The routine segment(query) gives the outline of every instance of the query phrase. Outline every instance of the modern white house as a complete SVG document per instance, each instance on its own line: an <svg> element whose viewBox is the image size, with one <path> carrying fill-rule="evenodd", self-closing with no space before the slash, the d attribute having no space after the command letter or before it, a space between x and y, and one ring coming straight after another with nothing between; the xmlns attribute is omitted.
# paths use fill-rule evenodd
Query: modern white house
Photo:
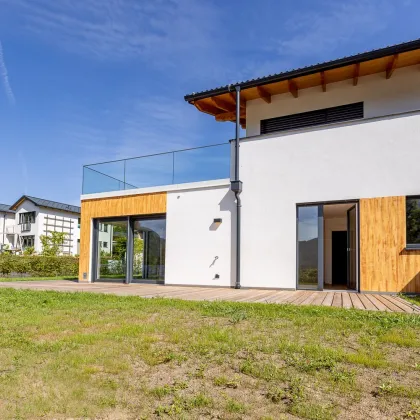
<svg viewBox="0 0 420 420"><path fill-rule="evenodd" d="M126 252L121 254L121 276L126 283L141 279L161 281L165 284L288 289L351 290L362 292L420 292L420 39L336 60L187 95L185 100L217 121L236 122L235 139L215 146L85 166L81 213L80 281L101 281L108 277L101 270L99 225L103 223L116 226L118 235L125 237ZM134 261L140 252L144 261L142 272L136 275ZM136 250L135 237L143 238L143 248ZM246 135L240 138L240 126L246 129Z"/></svg>
<svg viewBox="0 0 420 420"><path fill-rule="evenodd" d="M34 247L36 253L40 253L42 249L40 237L50 232L65 232L67 235L62 247L62 255L74 255L79 253L80 239L80 207L25 195L23 195L11 206L3 206L0 215L3 214L7 215L0 229L0 239L2 244L8 245L7 248L17 253L21 253L26 247Z"/></svg>

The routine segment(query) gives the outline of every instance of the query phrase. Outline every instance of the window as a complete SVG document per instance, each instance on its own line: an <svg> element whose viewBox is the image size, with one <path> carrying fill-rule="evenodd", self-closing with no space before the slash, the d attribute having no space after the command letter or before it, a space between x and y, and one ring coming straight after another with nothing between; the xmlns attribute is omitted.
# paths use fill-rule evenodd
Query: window
<svg viewBox="0 0 420 420"><path fill-rule="evenodd" d="M265 134L274 132L283 131L327 124L329 124L363 118L364 114L363 102L351 104L307 112L295 114L269 119L261 120L260 127L261 134Z"/></svg>
<svg viewBox="0 0 420 420"><path fill-rule="evenodd" d="M108 225L106 224L103 225L103 230L104 232L108 232Z"/></svg>
<svg viewBox="0 0 420 420"><path fill-rule="evenodd" d="M108 248L108 242L104 241L103 244L103 248Z"/></svg>
<svg viewBox="0 0 420 420"><path fill-rule="evenodd" d="M24 212L19 214L19 224L34 223L35 223L35 217L36 213L34 212Z"/></svg>
<svg viewBox="0 0 420 420"><path fill-rule="evenodd" d="M102 248L102 241L99 241L99 247Z"/></svg>
<svg viewBox="0 0 420 420"><path fill-rule="evenodd" d="M31 236L33 235L29 236L22 236L22 248L33 247L34 247L35 240L35 236Z"/></svg>
<svg viewBox="0 0 420 420"><path fill-rule="evenodd" d="M81 222L81 218L78 218L78 228L80 228Z"/></svg>
<svg viewBox="0 0 420 420"><path fill-rule="evenodd" d="M420 248L420 196L418 197L406 197L406 240L407 248Z"/></svg>

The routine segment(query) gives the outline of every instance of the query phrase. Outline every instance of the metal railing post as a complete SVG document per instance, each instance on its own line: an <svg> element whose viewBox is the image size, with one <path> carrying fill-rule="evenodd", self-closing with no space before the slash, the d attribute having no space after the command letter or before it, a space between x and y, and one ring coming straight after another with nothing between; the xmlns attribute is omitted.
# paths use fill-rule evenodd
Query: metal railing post
<svg viewBox="0 0 420 420"><path fill-rule="evenodd" d="M174 184L175 176L175 152L172 152L172 157L173 157L172 161L173 165L172 182L172 184Z"/></svg>
<svg viewBox="0 0 420 420"><path fill-rule="evenodd" d="M124 183L124 191L126 188L126 160L124 160L124 175L123 179Z"/></svg>

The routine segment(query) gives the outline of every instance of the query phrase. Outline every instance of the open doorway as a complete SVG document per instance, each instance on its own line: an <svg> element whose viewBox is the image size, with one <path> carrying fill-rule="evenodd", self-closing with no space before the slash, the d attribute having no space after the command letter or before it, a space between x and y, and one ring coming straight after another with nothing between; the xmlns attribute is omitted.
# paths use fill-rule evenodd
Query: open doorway
<svg viewBox="0 0 420 420"><path fill-rule="evenodd" d="M357 248L356 203L341 203L337 204L327 204L323 206L324 232L324 289L347 290L353 290L357 289Z"/></svg>
<svg viewBox="0 0 420 420"><path fill-rule="evenodd" d="M297 206L297 289L303 289L322 290L326 289L339 290L358 290L358 241L357 202L323 203Z"/></svg>

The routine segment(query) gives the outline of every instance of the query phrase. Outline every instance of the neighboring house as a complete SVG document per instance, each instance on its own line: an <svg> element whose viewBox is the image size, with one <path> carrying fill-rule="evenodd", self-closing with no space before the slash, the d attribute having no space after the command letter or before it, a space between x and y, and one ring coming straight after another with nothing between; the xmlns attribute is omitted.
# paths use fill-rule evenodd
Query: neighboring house
<svg viewBox="0 0 420 420"><path fill-rule="evenodd" d="M420 39L370 52L189 95L184 98L200 111L214 116L217 121L237 121L237 139L231 142L230 177L203 171L203 149L194 157L188 152L179 152L167 156L170 185L135 188L144 184L133 179L135 167L145 178L155 176L156 185L161 185L155 157L114 162L125 170L119 178L104 169L105 165L84 167L84 194L82 198L82 215L80 281L97 281L109 277L109 265L103 270L98 257L98 224L105 221L116 228L120 239L125 237L126 253L118 252L122 263L120 274L128 283L138 278L158 280L168 284L272 288L285 289L349 289L367 292L420 292L420 183L419 178L420 132ZM177 183L178 170L191 171L195 164L196 183ZM136 253L142 253L144 262L141 273L135 272ZM224 161L211 155L208 161L213 169L221 168ZM135 237L142 237L143 249L136 250ZM239 124L246 129L246 136L239 140Z"/></svg>
<svg viewBox="0 0 420 420"><path fill-rule="evenodd" d="M80 207L25 195L23 195L12 205L8 207L8 211L12 215L7 217L7 224L3 234L7 242L2 242L9 244L10 249L19 252L28 247L34 247L36 253L41 253L42 247L40 237L50 232L65 232L67 235L62 247L62 253L66 255L74 255L79 253L80 239Z"/></svg>
<svg viewBox="0 0 420 420"><path fill-rule="evenodd" d="M15 211L10 209L10 205L4 204L0 204L0 251L7 249L11 249L13 246L13 235L8 234L11 229L12 230L15 223Z"/></svg>

